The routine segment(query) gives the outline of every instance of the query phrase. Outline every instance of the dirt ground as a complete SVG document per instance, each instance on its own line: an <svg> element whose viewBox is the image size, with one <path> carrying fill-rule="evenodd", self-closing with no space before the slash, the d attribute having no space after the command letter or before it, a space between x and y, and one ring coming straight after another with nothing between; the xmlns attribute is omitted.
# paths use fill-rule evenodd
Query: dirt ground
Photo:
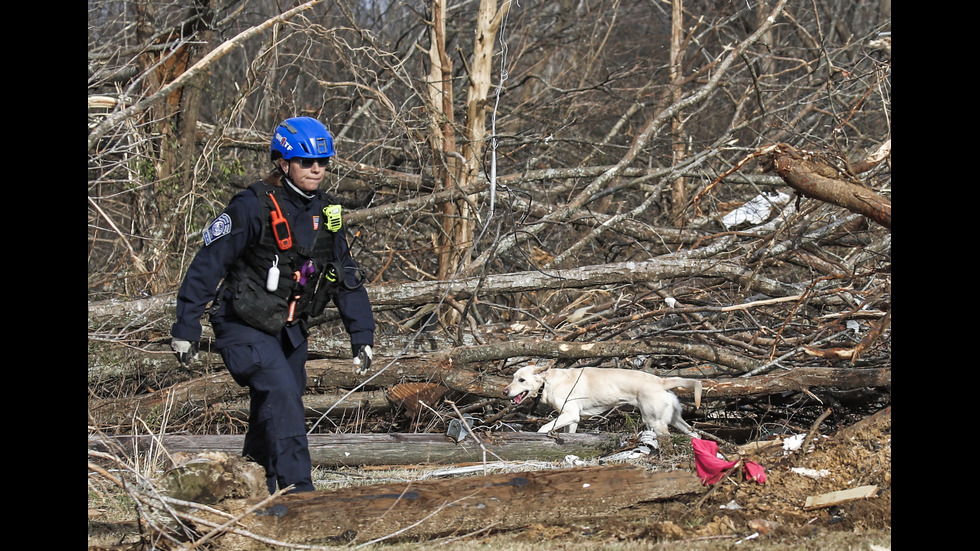
<svg viewBox="0 0 980 551"><path fill-rule="evenodd" d="M891 407L830 437L818 437L812 442L809 453L787 452L780 444L745 456L765 467L767 478L764 484L744 480L739 472L698 495L659 503L640 504L615 517L577 526L530 526L521 539L550 541L555 549L576 549L584 537L593 545L617 542L643 542L647 544L634 548L685 550L744 548L761 549L851 549L878 550L891 548ZM878 486L874 497L808 510L804 506L808 497L869 485ZM690 465L676 464L675 468L694 468L692 455Z"/></svg>
<svg viewBox="0 0 980 551"><path fill-rule="evenodd" d="M613 515L563 524L532 524L520 530L460 535L435 541L419 542L389 540L370 547L395 551L438 547L449 551L479 549L503 549L522 551L606 549L613 550L658 549L684 550L759 549L770 551L790 549L882 551L891 548L891 407L828 436L816 435L806 451L787 451L781 443L743 454L743 458L763 465L767 478L764 484L744 480L740 470L700 492L657 502L644 502ZM695 472L694 457L689 445L681 444L661 457L653 454L628 461L655 470L683 469ZM844 502L836 505L808 509L804 507L808 497L870 485L878 486L872 497ZM141 549L127 531L109 530L105 538L95 535L90 518L89 549ZM220 544L208 548L221 549Z"/></svg>
<svg viewBox="0 0 980 551"><path fill-rule="evenodd" d="M665 549L687 551L735 549L789 550L880 551L891 548L891 416L890 407L831 436L817 436L810 444L807 453L788 451L778 444L743 456L766 468L767 481L763 484L745 480L740 471L697 494L657 503L643 503L614 516L581 521L565 525L534 524L523 530L437 542L443 550L491 549L539 550L548 549L579 550L602 548L620 550ZM808 497L870 485L878 486L873 497L808 510L804 506ZM657 468L695 469L693 455L682 450L665 466L654 458L629 461ZM429 545L401 543L390 549L420 549Z"/></svg>

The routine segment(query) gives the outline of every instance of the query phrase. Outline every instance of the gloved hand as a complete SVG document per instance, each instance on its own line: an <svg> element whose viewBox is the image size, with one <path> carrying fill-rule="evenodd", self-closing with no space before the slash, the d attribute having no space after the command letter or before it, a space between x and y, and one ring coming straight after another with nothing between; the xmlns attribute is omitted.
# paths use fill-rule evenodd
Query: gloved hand
<svg viewBox="0 0 980 551"><path fill-rule="evenodd" d="M190 367L191 362L197 359L199 348L199 343L187 341L175 338L172 338L171 345L176 355L178 362L185 367Z"/></svg>
<svg viewBox="0 0 980 551"><path fill-rule="evenodd" d="M358 375L363 375L368 371L371 365L373 356L373 350L371 345L354 345L354 357L353 361L354 365L354 373Z"/></svg>

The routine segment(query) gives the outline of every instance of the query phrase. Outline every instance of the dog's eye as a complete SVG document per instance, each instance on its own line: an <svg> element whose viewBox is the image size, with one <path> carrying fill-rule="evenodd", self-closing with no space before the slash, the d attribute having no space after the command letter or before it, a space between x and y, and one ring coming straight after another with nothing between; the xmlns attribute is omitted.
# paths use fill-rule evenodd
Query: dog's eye
<svg viewBox="0 0 980 551"><path fill-rule="evenodd" d="M520 378L519 381L520 382L524 382L525 380L524 378Z"/></svg>

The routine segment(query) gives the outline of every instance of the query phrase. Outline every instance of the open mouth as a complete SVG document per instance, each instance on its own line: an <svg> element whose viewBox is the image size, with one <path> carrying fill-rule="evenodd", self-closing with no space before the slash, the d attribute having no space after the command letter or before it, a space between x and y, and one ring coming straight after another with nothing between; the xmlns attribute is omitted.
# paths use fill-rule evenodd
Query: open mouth
<svg viewBox="0 0 980 551"><path fill-rule="evenodd" d="M511 399L514 404L520 404L525 397L527 396L528 392L529 391L524 391L519 394L515 396Z"/></svg>

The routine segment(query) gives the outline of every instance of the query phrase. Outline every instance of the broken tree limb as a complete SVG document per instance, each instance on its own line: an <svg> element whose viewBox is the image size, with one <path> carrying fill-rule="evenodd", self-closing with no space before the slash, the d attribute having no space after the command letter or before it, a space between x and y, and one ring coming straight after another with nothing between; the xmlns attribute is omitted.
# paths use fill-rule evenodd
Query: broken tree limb
<svg viewBox="0 0 980 551"><path fill-rule="evenodd" d="M751 282L754 289L772 296L796 295L803 291L800 287L761 277L753 271L734 262L694 259L679 255L673 258L661 258L645 262L623 262L563 269L527 271L478 277L474 276L461 278L451 282L443 281L404 282L396 284L377 285L370 288L372 305L380 309L437 302L446 296L459 300L469 299L479 291L484 294L539 291L547 289L579 289L606 285L635 283L695 275L718 278L743 284Z"/></svg>
<svg viewBox="0 0 980 551"><path fill-rule="evenodd" d="M775 171L791 187L804 196L841 206L852 212L865 216L887 228L891 229L891 204L889 199L871 189L847 179L835 168L818 160L813 156L805 152L801 152L786 144L777 144L763 167L763 171Z"/></svg>
<svg viewBox="0 0 980 551"><path fill-rule="evenodd" d="M339 416L358 410L384 411L390 407L384 389L404 381L430 381L441 382L451 390L466 394L501 397L501 389L511 380L507 377L484 374L461 367L451 368L444 354L439 353L395 358L375 356L374 366L389 366L387 370L371 380L371 386L352 393L340 389L354 389L365 381L364 377L354 377L350 360L312 360L307 363L307 389L318 393L303 396L308 418L316 418L333 406L332 413ZM118 398L89 399L89 422L98 427L130 426L134 419L147 419L169 407L175 408L172 417L195 410L208 411L245 419L248 411L248 390L234 382L224 368L152 393Z"/></svg>
<svg viewBox="0 0 980 551"><path fill-rule="evenodd" d="M861 174L871 170L880 164L891 155L891 139L888 139L877 147L864 158L850 165L851 172L855 174Z"/></svg>
<svg viewBox="0 0 980 551"><path fill-rule="evenodd" d="M814 437L818 432L820 424L832 413L832 409L828 408L811 424L810 430L807 433L802 444L799 449L800 453L796 456L796 463L798 467L802 463L804 456L810 445Z"/></svg>
<svg viewBox="0 0 980 551"><path fill-rule="evenodd" d="M837 368L797 368L784 371L744 378L708 379L702 380L704 401L714 399L753 395L776 394L787 391L800 391L816 387L832 387L840 389L870 387L891 387L891 369L885 368L859 369ZM678 391L678 396L684 396Z"/></svg>
<svg viewBox="0 0 980 551"><path fill-rule="evenodd" d="M441 383L454 392L503 400L502 388L511 381L509 376L495 375L461 367L463 362L452 361L455 351L470 349L458 354L469 361L486 360L495 353L490 345L471 347L398 359L390 370L372 379L372 388L350 393L336 388L355 388L364 380L353 376L349 360L315 360L308 363L308 388L319 393L304 396L308 418L317 418L330 408L333 415L342 416L354 411L385 410L390 407L383 389L404 381L428 381ZM224 369L153 393L137 396L89 400L89 423L99 428L130 427L135 419L147 419L172 404L171 418L197 410L247 418L247 389L237 385ZM887 368L814 368L798 368L750 377L702 379L705 401L754 395L762 395L824 387L847 389L866 387L886 387L891 385L891 370ZM512 348L502 357L523 356L574 358L625 356L630 343L634 344L633 355L645 350L658 350L662 353L694 353L693 347L663 349L639 342L585 344L554 341L538 341L534 343L503 343ZM690 401L690 393L678 389L677 394L683 401ZM374 365L385 366L391 359L378 356ZM697 345L704 348L705 355L715 353L712 347ZM723 356L718 354L712 357L717 362Z"/></svg>
<svg viewBox="0 0 980 551"><path fill-rule="evenodd" d="M559 461L570 455L589 458L605 454L619 447L621 435L612 433L584 433L560 434L554 437L534 432L479 433L480 441L488 453L484 455L483 448L470 436L458 444L444 434L423 433L355 434L316 434L308 436L311 459L314 465L322 467L409 464L436 464L443 465L480 462L491 460L522 461L528 460L547 461ZM244 435L127 435L123 436L90 436L88 441L89 449L115 452L128 456L161 448L171 454L178 453L222 452L231 455L241 455Z"/></svg>
<svg viewBox="0 0 980 551"><path fill-rule="evenodd" d="M761 276L753 270L734 262L705 259L687 258L682 254L667 258L660 258L645 262L623 262L544 271L530 271L462 278L452 281L412 281L367 285L373 308L377 311L434 303L447 296L456 300L466 300L477 294L519 293L552 289L579 289L612 285L639 283L682 277L696 276L717 278L746 285L750 283L753 289L773 297L801 294L804 288ZM89 305L88 316L89 333L93 335L108 334L121 328L150 328L168 333L173 320L176 299L174 292L145 299L100 301ZM337 313L329 308L324 315L311 320L311 325L337 319Z"/></svg>
<svg viewBox="0 0 980 551"><path fill-rule="evenodd" d="M241 32L236 36L226 41L210 52L181 74L148 97L144 98L125 108L112 113L90 130L88 140L88 145L90 152L94 149L105 134L109 132L112 127L121 123L127 119L137 116L153 105L163 100L173 92L179 89L198 74L207 70L208 66L218 59L240 47L242 43L261 33L280 22L288 20L298 13L305 11L320 3L323 0L311 0L305 3L292 8Z"/></svg>
<svg viewBox="0 0 980 551"><path fill-rule="evenodd" d="M590 342L571 342L536 338L454 348L448 351L449 359L455 364L463 364L496 360L518 357L531 357L561 359L572 359L630 357L649 354L676 355L686 355L702 361L716 363L740 372L746 372L757 366L758 362L749 358L717 346L671 339L626 340Z"/></svg>
<svg viewBox="0 0 980 551"><path fill-rule="evenodd" d="M514 342L459 348L429 353L391 357L377 356L373 364L384 371L378 374L372 373L371 388L386 388L404 381L439 382L459 393L502 398L501 390L510 382L509 376L486 374L466 368L467 364L522 355L538 355L550 357L590 357L589 345L538 340L525 346ZM226 409L225 403L233 403L232 407L247 412L247 406L239 403L247 397L247 390L237 385L226 370L222 369L150 394L118 398L94 399L89 400L90 423L101 427L130 425L134 418L148 418L154 410L160 411L170 403L184 411L196 408ZM363 377L354 377L349 360L322 359L307 362L308 388L313 391L341 388L353 389L365 381ZM339 415L363 405L378 408L386 407L384 394L367 389L346 398L342 406L334 412ZM607 356L630 353L630 344L599 343L595 349ZM312 410L326 411L332 397L316 398L305 396L304 400L308 408L308 415L315 417ZM640 348L633 348L632 353L651 348L649 343ZM346 392L331 392L338 401ZM680 353L679 349L669 345L665 350ZM707 347L695 345L704 349L706 354L711 354Z"/></svg>
<svg viewBox="0 0 980 551"><path fill-rule="evenodd" d="M273 540L295 544L366 543L397 534L397 538L428 539L466 533L491 526L502 530L520 528L536 522L570 522L576 519L610 515L639 503L670 498L699 491L702 487L697 477L687 471L651 472L637 466L618 465L614 466L535 471L366 486L285 495L272 505L242 517L237 526L251 534ZM244 550L261 548L257 542L247 537L230 534L221 537L222 549ZM246 508L253 500L245 500L239 507Z"/></svg>

